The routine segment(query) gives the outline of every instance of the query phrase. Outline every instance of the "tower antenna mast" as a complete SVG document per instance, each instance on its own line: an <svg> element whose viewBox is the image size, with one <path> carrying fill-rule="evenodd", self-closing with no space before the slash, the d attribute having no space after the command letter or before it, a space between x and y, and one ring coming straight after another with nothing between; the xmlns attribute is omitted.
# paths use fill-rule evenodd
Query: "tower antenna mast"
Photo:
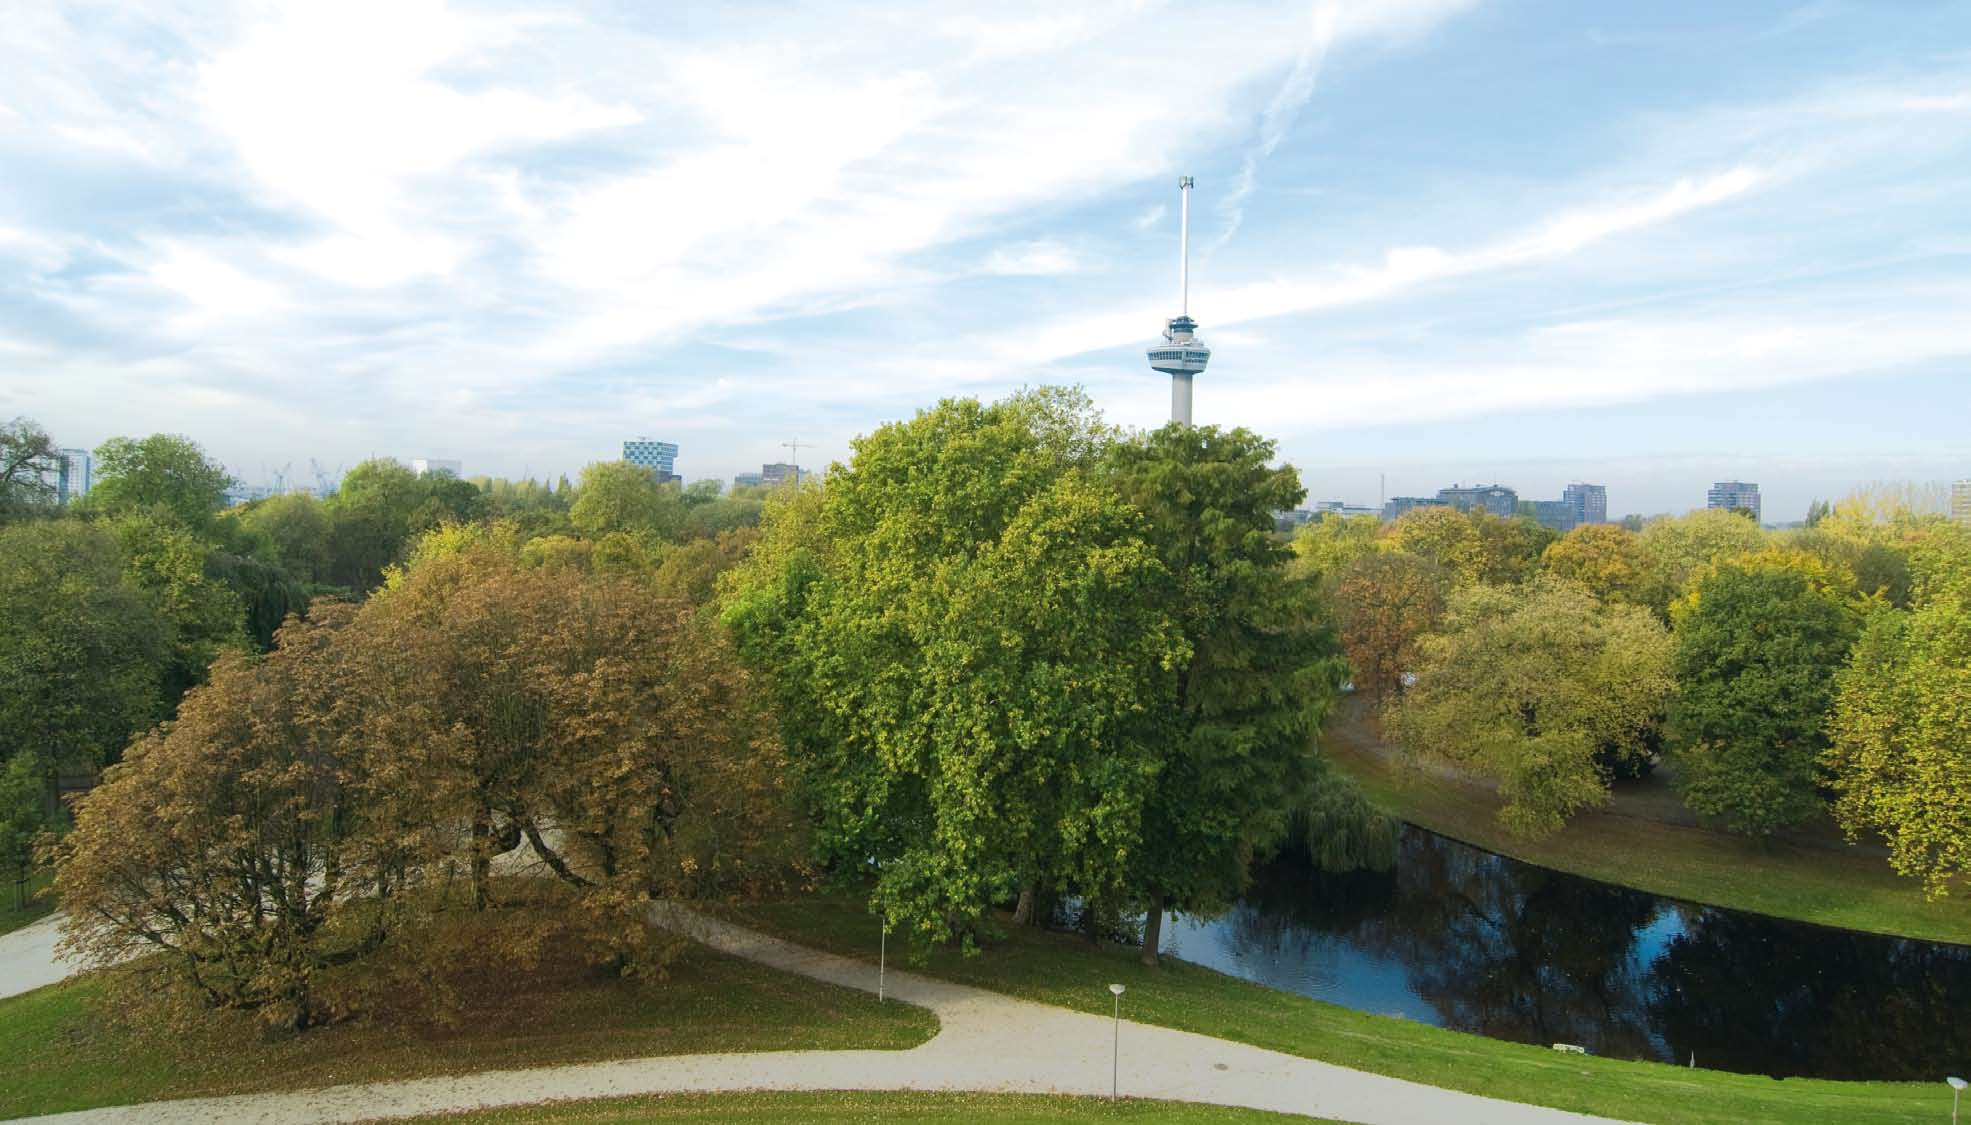
<svg viewBox="0 0 1971 1125"><path fill-rule="evenodd" d="M1171 422L1189 426L1192 421L1192 393L1194 376L1204 371L1210 357L1210 349L1194 336L1197 323L1188 316L1188 223L1189 197L1195 181L1189 175L1179 177L1180 200L1180 315L1168 321L1163 334L1163 343L1150 349L1147 355L1153 370L1171 375Z"/></svg>

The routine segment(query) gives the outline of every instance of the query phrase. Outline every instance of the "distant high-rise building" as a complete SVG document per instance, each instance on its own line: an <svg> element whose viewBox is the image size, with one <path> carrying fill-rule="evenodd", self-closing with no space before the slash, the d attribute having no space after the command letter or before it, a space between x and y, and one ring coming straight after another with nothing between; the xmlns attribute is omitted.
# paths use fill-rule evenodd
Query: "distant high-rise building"
<svg viewBox="0 0 1971 1125"><path fill-rule="evenodd" d="M60 451L60 459L57 474L57 499L59 504L64 505L87 494L92 484L93 462L91 454L87 450L63 447Z"/></svg>
<svg viewBox="0 0 1971 1125"><path fill-rule="evenodd" d="M636 439L624 441L622 447L622 460L653 469L660 480L670 480L676 477L675 462L679 449L677 444L640 437Z"/></svg>
<svg viewBox="0 0 1971 1125"><path fill-rule="evenodd" d="M1951 493L1951 514L1956 521L1971 524L1971 478L1954 481Z"/></svg>
<svg viewBox="0 0 1971 1125"><path fill-rule="evenodd" d="M1488 486L1466 486L1456 485L1438 491L1438 501L1462 510L1478 509L1503 518L1511 518L1518 513L1518 497L1515 490L1496 484Z"/></svg>
<svg viewBox="0 0 1971 1125"><path fill-rule="evenodd" d="M1576 525L1607 523L1607 494L1605 485L1574 483L1563 489L1562 499L1574 509Z"/></svg>
<svg viewBox="0 0 1971 1125"><path fill-rule="evenodd" d="M1448 506L1448 502L1440 498L1428 497L1398 496L1390 498L1384 503L1381 514L1384 520L1393 521L1414 508Z"/></svg>
<svg viewBox="0 0 1971 1125"><path fill-rule="evenodd" d="M734 487L757 487L766 483L763 473L739 473L733 479Z"/></svg>
<svg viewBox="0 0 1971 1125"><path fill-rule="evenodd" d="M808 471L799 469L796 465L789 463L771 463L762 465L761 475L761 483L768 485L778 485L792 481L797 482L810 476Z"/></svg>
<svg viewBox="0 0 1971 1125"><path fill-rule="evenodd" d="M1540 500L1532 502L1534 520L1544 527L1565 534L1581 524L1578 506L1570 499L1555 500Z"/></svg>
<svg viewBox="0 0 1971 1125"><path fill-rule="evenodd" d="M416 476L423 477L429 475L448 475L454 478L462 478L462 466L459 460L415 458L410 461L410 468Z"/></svg>
<svg viewBox="0 0 1971 1125"><path fill-rule="evenodd" d="M1714 484L1707 494L1707 509L1741 509L1749 511L1756 522L1760 522L1762 518L1761 498L1758 483L1737 481L1721 481Z"/></svg>

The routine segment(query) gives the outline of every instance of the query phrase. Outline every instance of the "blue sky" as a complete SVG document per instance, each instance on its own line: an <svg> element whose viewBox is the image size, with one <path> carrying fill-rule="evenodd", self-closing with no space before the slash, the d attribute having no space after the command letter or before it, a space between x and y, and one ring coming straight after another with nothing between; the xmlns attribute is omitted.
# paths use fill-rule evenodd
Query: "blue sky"
<svg viewBox="0 0 1971 1125"><path fill-rule="evenodd" d="M0 50L0 416L34 416L67 445L159 430L189 433L250 481L286 462L344 465L374 454L458 458L470 473L570 473L641 433L679 442L686 476L729 476L808 442L803 461L844 458L854 435L951 394L994 396L1037 382L1083 383L1113 421L1152 426L1167 416L1167 383L1142 358L1176 301L1176 175L1196 176L1192 309L1215 356L1196 392L1196 418L1274 435L1315 496L1360 502L1483 478L1551 497L1571 478L1608 483L1612 513L1685 510L1719 477L1762 481L1768 519L1796 519L1809 500L1875 481L1971 477L1971 5L1943 3L1601 4L1423 0L1252 6L1184 4L474 5L147 6L120 13L16 0Z"/></svg>

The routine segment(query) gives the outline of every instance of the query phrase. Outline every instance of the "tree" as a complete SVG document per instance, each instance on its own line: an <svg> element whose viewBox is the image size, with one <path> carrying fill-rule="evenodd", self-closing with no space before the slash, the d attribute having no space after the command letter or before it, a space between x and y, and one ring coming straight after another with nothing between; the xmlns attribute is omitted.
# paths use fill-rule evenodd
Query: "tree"
<svg viewBox="0 0 1971 1125"><path fill-rule="evenodd" d="M1404 676L1416 666L1418 640L1437 624L1449 582L1442 567L1430 559L1405 553L1386 552L1362 556L1346 566L1338 577L1335 597L1345 651L1352 666L1357 687L1370 691L1378 705L1404 689Z"/></svg>
<svg viewBox="0 0 1971 1125"><path fill-rule="evenodd" d="M1170 609L1191 653L1178 670L1173 712L1160 723L1162 768L1145 811L1143 840L1129 890L1148 905L1142 959L1155 965L1163 910L1192 913L1222 910L1245 888L1252 860L1287 837L1292 816L1306 807L1318 776L1316 736L1346 672L1336 636L1319 622L1314 581L1289 575L1290 552L1273 536L1272 512L1293 509L1305 494L1292 467L1272 467L1275 446L1249 431L1173 424L1112 446L1106 477L1147 520L1147 532L1174 584Z"/></svg>
<svg viewBox="0 0 1971 1125"><path fill-rule="evenodd" d="M237 518L241 528L260 545L257 551L264 561L276 565L306 587L314 588L330 583L333 563L331 548L333 520L327 506L306 493L288 493L266 499L241 510Z"/></svg>
<svg viewBox="0 0 1971 1125"><path fill-rule="evenodd" d="M407 835L393 827L371 832L365 776L337 747L352 716L340 706L348 687L345 665L333 642L346 610L283 631L281 647L263 659L232 653L215 665L210 683L186 696L176 721L151 732L75 806L75 827L57 849L56 892L66 914L63 949L89 963L112 966L139 954L159 954L136 964L148 987L175 984L202 1005L254 1010L270 1023L300 1030L332 1018L337 1004L324 993L326 972L379 947L400 917L410 866L393 842Z"/></svg>
<svg viewBox="0 0 1971 1125"><path fill-rule="evenodd" d="M111 438L95 450L94 481L84 503L88 510L113 515L139 511L160 512L201 537L210 533L214 516L224 505L224 496L234 479L193 440L179 435L155 434L142 439Z"/></svg>
<svg viewBox="0 0 1971 1125"><path fill-rule="evenodd" d="M0 764L0 876L12 885L13 908L18 911L27 905L27 883L35 871L34 848L36 837L51 825L47 807L49 791L45 769L35 754L31 752L14 755Z"/></svg>
<svg viewBox="0 0 1971 1125"><path fill-rule="evenodd" d="M1669 733L1684 803L1695 812L1724 816L1733 830L1761 837L1804 820L1819 809L1817 764L1828 743L1822 729L1833 697L1832 680L1848 654L1860 624L1852 584L1847 575L1825 568L1809 555L1773 551L1719 563L1699 576L1689 594L1671 608L1676 630L1674 667L1679 689L1669 711Z"/></svg>
<svg viewBox="0 0 1971 1125"><path fill-rule="evenodd" d="M1644 603L1668 621L1668 606L1687 590L1693 578L1705 567L1723 558L1759 551L1768 545L1768 539L1756 522L1742 515L1719 509L1702 509L1677 517L1658 518L1647 523L1640 532L1639 544L1648 563Z"/></svg>
<svg viewBox="0 0 1971 1125"><path fill-rule="evenodd" d="M1942 897L1971 871L1971 710L1964 702L1971 699L1971 583L1965 570L1954 583L1937 586L1910 611L1879 607L1871 614L1847 662L1835 680L1836 698L1828 726L1830 744L1824 755L1836 795L1834 814L1851 839L1879 833L1890 849L1890 864L1902 875L1921 879L1930 897Z"/></svg>
<svg viewBox="0 0 1971 1125"><path fill-rule="evenodd" d="M1355 516L1324 514L1299 528L1290 543L1293 555L1303 572L1318 580L1333 583L1348 564L1378 549L1377 543L1382 531L1381 519L1373 515Z"/></svg>
<svg viewBox="0 0 1971 1125"><path fill-rule="evenodd" d="M58 471L61 455L52 438L34 422L23 417L19 417L0 426L0 524L47 506L54 499L55 487L48 474Z"/></svg>
<svg viewBox="0 0 1971 1125"><path fill-rule="evenodd" d="M1577 527L1547 547L1541 559L1541 573L1581 583L1599 598L1645 605L1648 594L1649 561L1636 534L1613 524L1586 524Z"/></svg>
<svg viewBox="0 0 1971 1125"><path fill-rule="evenodd" d="M191 1005L247 1008L275 1025L299 1029L388 1003L446 1011L458 976L527 970L547 949L577 948L599 966L627 975L661 966L639 903L651 896L713 898L784 883L799 836L781 785L781 757L768 720L720 634L687 605L631 580L529 567L485 542L424 556L363 605L328 603L283 627L271 654L225 653L173 722L156 728L77 805L76 830L54 850L67 950L96 965L131 964L145 993ZM490 859L526 838L554 878L493 880Z"/></svg>
<svg viewBox="0 0 1971 1125"><path fill-rule="evenodd" d="M399 561L411 535L413 517L425 500L418 478L406 467L390 459L374 459L361 463L345 475L328 508L332 521L328 545L330 581L361 596L381 584L385 568Z"/></svg>
<svg viewBox="0 0 1971 1125"><path fill-rule="evenodd" d="M1645 755L1672 690L1670 636L1650 613L1637 607L1601 604L1580 585L1544 578L1521 590L1474 586L1452 595L1440 630L1423 639L1416 683L1390 710L1391 726L1409 751L1473 767L1498 777L1504 802L1499 822L1514 834L1539 835L1557 831L1576 810L1606 801L1613 759Z"/></svg>
<svg viewBox="0 0 1971 1125"><path fill-rule="evenodd" d="M889 924L930 942L967 934L989 906L1028 887L1110 903L1123 895L1142 830L1143 809L1161 766L1155 718L1164 714L1188 650L1169 612L1170 577L1146 538L1141 514L1089 478L1105 436L1083 396L1047 389L993 404L954 399L858 439L850 466L772 505L752 559L732 575L726 615L746 658L773 686L790 755L816 826L817 854L840 871L876 870L873 902Z"/></svg>
<svg viewBox="0 0 1971 1125"><path fill-rule="evenodd" d="M569 516L575 527L594 539L616 531L670 541L679 538L687 516L684 502L676 488L660 482L651 468L623 461L593 463L584 469Z"/></svg>
<svg viewBox="0 0 1971 1125"><path fill-rule="evenodd" d="M1388 529L1389 544L1395 549L1429 559L1441 566L1457 586L1521 582L1533 575L1546 546L1556 538L1553 532L1528 519L1503 519L1482 510L1462 510L1445 506L1411 508Z"/></svg>
<svg viewBox="0 0 1971 1125"><path fill-rule="evenodd" d="M108 525L122 545L127 583L152 595L170 626L170 654L162 684L162 696L167 712L190 687L203 681L209 665L221 651L247 645L246 612L242 597L207 565L213 552L189 530L171 521L162 509L141 509L128 512ZM285 606L286 591L271 591L270 596L282 598Z"/></svg>
<svg viewBox="0 0 1971 1125"><path fill-rule="evenodd" d="M0 686L0 760L33 754L44 769L95 768L114 760L130 737L158 716L160 687L173 633L154 596L128 581L125 556L116 539L98 526L73 520L34 522L0 528Z"/></svg>

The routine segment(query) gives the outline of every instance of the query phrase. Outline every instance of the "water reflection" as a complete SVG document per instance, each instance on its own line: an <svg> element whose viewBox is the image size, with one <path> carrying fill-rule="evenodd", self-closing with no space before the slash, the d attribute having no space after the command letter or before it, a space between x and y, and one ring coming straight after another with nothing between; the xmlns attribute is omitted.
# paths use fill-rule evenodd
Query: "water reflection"
<svg viewBox="0 0 1971 1125"><path fill-rule="evenodd" d="M1165 951L1254 981L1366 1010L1528 1043L1576 1043L1599 1055L1684 1062L1694 1054L1700 1066L1781 1075L1808 1074L1841 1078L1934 1078L1971 1064L1971 1040L1954 1024L1959 1013L1971 1019L1971 949L1855 934L1678 903L1526 865L1414 829L1406 829L1393 873L1329 876L1287 861L1264 868L1244 901L1216 920L1179 919L1168 929Z"/></svg>

